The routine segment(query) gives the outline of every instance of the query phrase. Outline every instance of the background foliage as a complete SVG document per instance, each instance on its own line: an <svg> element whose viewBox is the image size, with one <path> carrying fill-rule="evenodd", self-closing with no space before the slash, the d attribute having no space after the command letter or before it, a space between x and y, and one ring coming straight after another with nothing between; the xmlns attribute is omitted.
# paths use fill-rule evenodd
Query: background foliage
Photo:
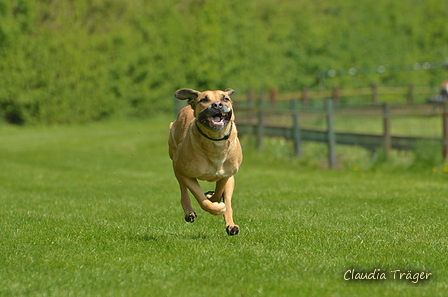
<svg viewBox="0 0 448 297"><path fill-rule="evenodd" d="M444 61L448 55L448 28L445 23L448 12L448 3L435 0L408 0L404 1L370 0L271 1L267 0L90 0L68 1L46 0L0 0L0 116L5 121L15 123L50 123L85 122L112 117L142 117L171 109L173 91L182 87L202 89L233 88L241 92L251 88L276 88L280 90L296 90L305 86L316 87L318 83L315 73L322 70L385 65L401 65L429 61ZM356 87L376 82L393 85L414 83L418 85L437 85L447 76L445 69L337 77L325 80L327 88L334 85Z"/></svg>

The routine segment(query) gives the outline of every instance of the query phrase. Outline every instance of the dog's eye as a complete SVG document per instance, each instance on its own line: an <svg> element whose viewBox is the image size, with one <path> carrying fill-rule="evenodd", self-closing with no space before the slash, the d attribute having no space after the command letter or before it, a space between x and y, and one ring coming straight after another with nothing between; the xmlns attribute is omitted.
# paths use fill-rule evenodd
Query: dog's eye
<svg viewBox="0 0 448 297"><path fill-rule="evenodd" d="M209 102L210 101L208 97L207 96L203 97L203 98L198 101L202 103Z"/></svg>
<svg viewBox="0 0 448 297"><path fill-rule="evenodd" d="M223 97L222 100L222 101L227 102L231 101L229 100L231 99L227 97Z"/></svg>

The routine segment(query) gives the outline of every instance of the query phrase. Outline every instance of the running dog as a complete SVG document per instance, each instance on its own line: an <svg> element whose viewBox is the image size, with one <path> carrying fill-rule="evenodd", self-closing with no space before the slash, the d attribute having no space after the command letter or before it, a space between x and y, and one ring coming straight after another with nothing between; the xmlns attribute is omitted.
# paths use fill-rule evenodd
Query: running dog
<svg viewBox="0 0 448 297"><path fill-rule="evenodd" d="M188 190L193 194L202 209L214 215L224 215L227 235L239 235L239 226L234 223L233 219L231 201L234 188L234 175L238 172L242 159L242 151L238 137L230 95L235 91L231 89L199 92L191 89L180 89L173 94L177 99L188 100L188 105L181 109L176 120L170 124L169 149L169 155L172 160L174 172L179 184L181 193L181 202L187 222L194 222L197 216L191 204ZM197 180L216 182L215 190L204 193Z"/></svg>

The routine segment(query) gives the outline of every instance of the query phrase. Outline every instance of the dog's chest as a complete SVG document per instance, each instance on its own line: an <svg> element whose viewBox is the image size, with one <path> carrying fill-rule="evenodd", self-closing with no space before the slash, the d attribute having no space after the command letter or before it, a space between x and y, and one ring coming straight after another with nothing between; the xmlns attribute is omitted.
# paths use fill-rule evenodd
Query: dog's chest
<svg viewBox="0 0 448 297"><path fill-rule="evenodd" d="M211 174L216 176L217 177L224 177L226 174L226 170L224 169L224 165L226 158L224 157L209 157L210 167Z"/></svg>
<svg viewBox="0 0 448 297"><path fill-rule="evenodd" d="M205 154L197 160L192 160L196 166L193 166L196 173L196 178L203 180L211 181L215 181L220 179L224 177L229 177L235 174L237 170L237 165L232 162L229 158L228 152L223 152L220 154ZM200 166L196 165L200 164Z"/></svg>
<svg viewBox="0 0 448 297"><path fill-rule="evenodd" d="M226 146L225 142L217 142L213 144L219 149L216 151L220 153L214 154L208 154L208 158L212 168L214 168L214 169L216 176L222 177L225 175L224 164L227 159L227 156L229 151L228 147L226 150L225 146Z"/></svg>
<svg viewBox="0 0 448 297"><path fill-rule="evenodd" d="M181 142L173 156L173 163L175 171L179 174L188 177L209 181L215 181L223 178L232 176L237 173L241 159L241 149L238 140L228 141L219 141L215 142L207 140L203 137L191 133L186 136L185 140Z"/></svg>

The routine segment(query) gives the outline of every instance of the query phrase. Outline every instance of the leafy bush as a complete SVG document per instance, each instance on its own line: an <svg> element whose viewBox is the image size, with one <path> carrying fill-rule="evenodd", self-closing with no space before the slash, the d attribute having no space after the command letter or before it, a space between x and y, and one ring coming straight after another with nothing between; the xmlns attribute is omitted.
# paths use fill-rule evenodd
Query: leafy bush
<svg viewBox="0 0 448 297"><path fill-rule="evenodd" d="M427 61L442 61L446 58L448 29L445 23L448 7L436 0L420 1L405 1L369 0L360 2L353 0L296 1L240 0L90 0L68 1L46 0L0 0L0 117L11 123L50 123L85 122L112 117L144 117L171 110L173 90L183 87L202 89L233 88L243 93L249 88L276 88L280 90L296 90L306 86L318 86L316 71L385 65L399 65ZM325 80L327 86L366 86L373 82L385 84L399 84L436 85L446 77L446 70L429 70L339 77Z"/></svg>

